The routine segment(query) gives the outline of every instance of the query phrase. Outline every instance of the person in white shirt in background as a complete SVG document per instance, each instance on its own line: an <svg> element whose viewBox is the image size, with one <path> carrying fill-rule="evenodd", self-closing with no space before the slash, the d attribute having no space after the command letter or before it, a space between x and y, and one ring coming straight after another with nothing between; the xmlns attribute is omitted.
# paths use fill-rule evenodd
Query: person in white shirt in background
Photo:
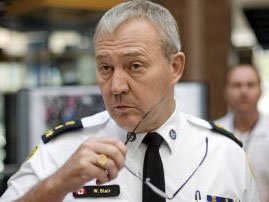
<svg viewBox="0 0 269 202"><path fill-rule="evenodd" d="M225 99L229 108L228 113L224 116L217 120L215 122L234 133L236 137L240 139L243 144L243 148L249 157L249 159L255 175L258 189L262 202L269 202L269 169L268 165L269 155L269 117L258 111L257 105L262 93L260 76L257 69L253 66L248 64L240 64L230 69L227 73L225 83Z"/></svg>

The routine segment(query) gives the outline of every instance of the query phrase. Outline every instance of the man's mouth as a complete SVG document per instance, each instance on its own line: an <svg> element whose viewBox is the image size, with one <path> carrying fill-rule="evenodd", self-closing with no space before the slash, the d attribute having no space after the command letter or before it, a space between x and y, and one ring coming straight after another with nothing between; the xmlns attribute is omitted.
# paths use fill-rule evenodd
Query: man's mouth
<svg viewBox="0 0 269 202"><path fill-rule="evenodd" d="M134 108L134 107L127 105L117 105L113 107L114 109L114 110L122 112L125 112Z"/></svg>

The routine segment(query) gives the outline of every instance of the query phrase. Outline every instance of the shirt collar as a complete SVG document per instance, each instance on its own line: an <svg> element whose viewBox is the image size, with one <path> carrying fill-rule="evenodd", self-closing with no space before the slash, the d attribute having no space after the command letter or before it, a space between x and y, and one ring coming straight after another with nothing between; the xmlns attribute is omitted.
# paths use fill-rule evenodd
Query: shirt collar
<svg viewBox="0 0 269 202"><path fill-rule="evenodd" d="M167 121L159 128L154 131L155 132L159 133L164 139L164 141L166 144L170 152L173 152L175 147L176 142L179 141L180 137L180 125L181 127L180 120L181 119L180 117L179 104L177 99L175 99L176 106L174 111ZM128 143L129 149L129 154L131 155L136 152L138 148L141 144L143 140L147 133L139 133L141 134L137 134L136 137L135 141L131 142Z"/></svg>
<svg viewBox="0 0 269 202"><path fill-rule="evenodd" d="M181 120L180 117L179 103L177 99L175 99L176 106L174 111L167 121L159 128L155 130L158 133L163 137L165 142L168 147L170 152L173 152L175 147L175 144L179 141L181 133L180 135Z"/></svg>

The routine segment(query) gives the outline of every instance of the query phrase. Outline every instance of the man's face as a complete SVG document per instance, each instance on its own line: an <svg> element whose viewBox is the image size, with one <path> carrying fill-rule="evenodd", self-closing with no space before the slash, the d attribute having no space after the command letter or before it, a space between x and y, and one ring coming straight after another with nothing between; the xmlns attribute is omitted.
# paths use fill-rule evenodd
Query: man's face
<svg viewBox="0 0 269 202"><path fill-rule="evenodd" d="M255 71L250 67L246 65L245 66L241 66L237 67L230 72L228 76L228 79L225 92L226 94L226 99L228 104L235 113L245 113L252 112L256 110L257 110L257 103L260 97L261 93L260 83L259 83L257 75Z"/></svg>
<svg viewBox="0 0 269 202"><path fill-rule="evenodd" d="M173 62L167 61L161 48L159 37L153 25L148 20L141 18L129 20L123 23L117 28L113 34L109 35L99 35L96 44L97 82L101 90L107 110L115 121L122 127L129 131L132 130L145 113L157 102L164 97L165 98L150 115L147 125L139 132L144 132L148 130L157 128L168 118L174 109L173 102L173 87L182 74L175 73ZM184 56L181 52L182 66L182 70L184 65Z"/></svg>

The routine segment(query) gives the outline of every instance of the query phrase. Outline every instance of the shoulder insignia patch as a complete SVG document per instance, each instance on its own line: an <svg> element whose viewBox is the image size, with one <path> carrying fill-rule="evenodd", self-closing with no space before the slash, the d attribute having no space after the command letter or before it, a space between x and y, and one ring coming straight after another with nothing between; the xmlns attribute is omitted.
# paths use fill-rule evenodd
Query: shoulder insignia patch
<svg viewBox="0 0 269 202"><path fill-rule="evenodd" d="M48 130L43 136L42 134L42 139L45 144L49 142L52 139L64 133L64 132L77 130L78 129L83 128L81 120L77 120L79 121L70 121L58 126L53 129Z"/></svg>
<svg viewBox="0 0 269 202"><path fill-rule="evenodd" d="M234 141L241 147L243 146L242 142L233 135L233 133L232 133L226 129L222 127L222 126L211 121L208 121L212 127L211 130L211 131L219 133L233 140Z"/></svg>

